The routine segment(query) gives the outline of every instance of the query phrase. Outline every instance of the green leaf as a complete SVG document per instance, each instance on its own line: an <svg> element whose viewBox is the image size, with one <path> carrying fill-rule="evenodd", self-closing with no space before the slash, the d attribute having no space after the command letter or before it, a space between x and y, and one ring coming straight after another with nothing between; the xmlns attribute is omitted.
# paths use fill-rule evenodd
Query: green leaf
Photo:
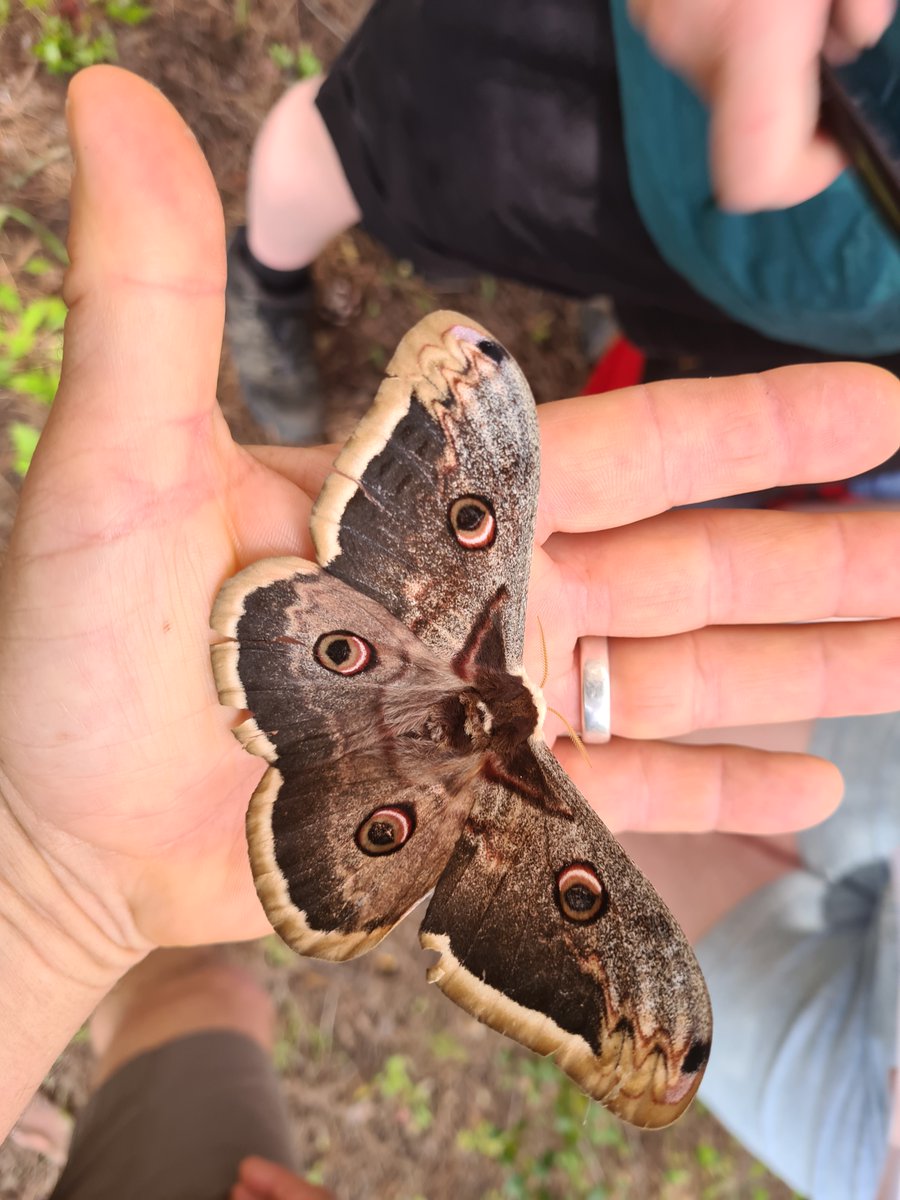
<svg viewBox="0 0 900 1200"><path fill-rule="evenodd" d="M309 44L302 42L296 51L283 43L273 43L269 48L269 56L279 69L286 71L291 71L300 79L306 79L322 73L322 64Z"/></svg>
<svg viewBox="0 0 900 1200"><path fill-rule="evenodd" d="M23 269L28 274L37 277L42 276L52 269L52 263L47 259L42 256L35 255L26 263Z"/></svg>
<svg viewBox="0 0 900 1200"><path fill-rule="evenodd" d="M141 24L153 15L153 9L141 3L130 2L121 2L121 0L107 0L105 11L110 20L131 26L135 26Z"/></svg>
<svg viewBox="0 0 900 1200"><path fill-rule="evenodd" d="M7 220L13 220L30 230L42 243L47 251L55 257L61 265L65 266L69 264L68 255L64 244L49 228L25 210L13 205L0 205L0 229L4 226Z"/></svg>
<svg viewBox="0 0 900 1200"><path fill-rule="evenodd" d="M701 1167L707 1170L712 1170L719 1166L721 1162L721 1156L718 1150L710 1144L705 1142L699 1142L695 1149L695 1156L698 1163Z"/></svg>
<svg viewBox="0 0 900 1200"><path fill-rule="evenodd" d="M59 73L62 69L62 53L59 43L51 37L38 40L33 49L33 53L48 69L52 73Z"/></svg>
<svg viewBox="0 0 900 1200"><path fill-rule="evenodd" d="M13 468L16 473L24 477L29 467L40 436L40 431L31 426L14 420L9 427L9 434L13 452Z"/></svg>
<svg viewBox="0 0 900 1200"><path fill-rule="evenodd" d="M7 342L8 355L14 361L19 361L27 356L33 348L36 340L33 332L21 327L10 332Z"/></svg>
<svg viewBox="0 0 900 1200"><path fill-rule="evenodd" d="M668 1168L664 1173L664 1178L666 1182L678 1186L685 1184L690 1181L690 1173L685 1167Z"/></svg>
<svg viewBox="0 0 900 1200"><path fill-rule="evenodd" d="M432 1054L440 1061L460 1063L468 1062L468 1054L465 1048L451 1035L444 1031L439 1031L430 1038L430 1046Z"/></svg>
<svg viewBox="0 0 900 1200"><path fill-rule="evenodd" d="M10 390L35 398L48 405L52 403L59 385L59 371L34 369L29 371L15 373L9 377L8 386Z"/></svg>
<svg viewBox="0 0 900 1200"><path fill-rule="evenodd" d="M51 332L59 332L64 328L68 314L68 308L64 300L57 296L46 297L44 328Z"/></svg>
<svg viewBox="0 0 900 1200"><path fill-rule="evenodd" d="M67 311L65 304L59 297L51 296L36 299L29 304L22 315L19 328L24 332L30 334L36 333L40 330L46 330L52 332L58 331L64 325Z"/></svg>
<svg viewBox="0 0 900 1200"><path fill-rule="evenodd" d="M395 1054L388 1057L378 1075L378 1086L383 1096L390 1098L410 1090L414 1086L408 1071L408 1060L405 1055Z"/></svg>
<svg viewBox="0 0 900 1200"><path fill-rule="evenodd" d="M296 58L296 73L301 80L313 77L322 73L322 63L308 43L302 43L299 48Z"/></svg>
<svg viewBox="0 0 900 1200"><path fill-rule="evenodd" d="M518 1152L519 1129L508 1130L497 1127L487 1120L481 1120L474 1128L459 1131L455 1142L460 1149L481 1155L495 1161L514 1162Z"/></svg>
<svg viewBox="0 0 900 1200"><path fill-rule="evenodd" d="M264 955L268 965L276 967L283 967L289 965L296 960L296 955L277 934L273 933L264 939L263 946Z"/></svg>
<svg viewBox="0 0 900 1200"><path fill-rule="evenodd" d="M495 278L491 276L481 276L479 286L481 298L488 303L492 303L496 297L497 291L497 282Z"/></svg>
<svg viewBox="0 0 900 1200"><path fill-rule="evenodd" d="M269 46L269 54L271 59L280 70L287 70L292 67L294 60L294 55L287 45L280 43L275 43Z"/></svg>
<svg viewBox="0 0 900 1200"><path fill-rule="evenodd" d="M5 284L0 284L0 310L10 313L20 313L22 310L22 303L18 291L13 285Z"/></svg>

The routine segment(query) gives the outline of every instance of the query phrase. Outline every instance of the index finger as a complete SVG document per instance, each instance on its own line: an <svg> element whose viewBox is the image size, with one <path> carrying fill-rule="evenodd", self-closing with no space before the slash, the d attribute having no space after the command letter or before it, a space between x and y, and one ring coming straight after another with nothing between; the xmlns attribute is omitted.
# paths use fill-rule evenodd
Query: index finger
<svg viewBox="0 0 900 1200"><path fill-rule="evenodd" d="M543 466L538 522L540 544L555 531L582 532L618 527L679 506L772 487L848 478L880 464L900 446L900 381L887 371L862 363L828 363L790 367L727 379L681 380L643 385L608 394L561 401L540 407Z"/></svg>

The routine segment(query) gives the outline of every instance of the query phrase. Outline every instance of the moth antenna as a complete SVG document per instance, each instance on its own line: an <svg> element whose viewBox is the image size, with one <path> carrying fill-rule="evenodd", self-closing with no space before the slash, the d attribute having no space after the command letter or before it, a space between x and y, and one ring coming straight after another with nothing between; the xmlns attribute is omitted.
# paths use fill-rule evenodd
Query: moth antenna
<svg viewBox="0 0 900 1200"><path fill-rule="evenodd" d="M574 744L589 767L592 769L593 765L582 739L565 717L558 710L548 707L548 711L557 716L566 728L568 734Z"/></svg>
<svg viewBox="0 0 900 1200"><path fill-rule="evenodd" d="M542 652L543 670L542 678L539 687L542 691L547 681L549 671L549 665L546 642L545 636L541 620L537 616L537 621L540 635Z"/></svg>

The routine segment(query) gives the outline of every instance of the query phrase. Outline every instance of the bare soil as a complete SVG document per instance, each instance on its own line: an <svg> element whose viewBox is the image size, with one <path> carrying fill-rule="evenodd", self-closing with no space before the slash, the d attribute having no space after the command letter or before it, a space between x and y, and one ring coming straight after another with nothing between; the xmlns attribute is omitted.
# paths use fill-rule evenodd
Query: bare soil
<svg viewBox="0 0 900 1200"><path fill-rule="evenodd" d="M414 921L407 921L378 953L341 967L301 960L272 940L235 951L254 966L276 999L281 1019L277 1059L295 1126L298 1161L343 1197L359 1200L449 1200L496 1196L599 1200L603 1197L679 1200L784 1200L792 1194L743 1152L699 1104L672 1130L644 1135L592 1110L528 1055L470 1019L424 981L425 958L416 944ZM309 43L327 68L368 5L360 0L283 0L155 0L152 20L118 34L119 62L160 86L194 130L218 180L229 228L241 222L249 151L259 123L287 84L268 54L271 43ZM517 356L540 401L578 392L587 374L574 303L490 278L437 290L355 231L330 245L315 268L322 310L315 345L331 404L330 434L343 439L377 387L381 369L407 327L434 307L456 307L485 323ZM64 238L71 171L64 126L65 80L50 76L31 56L38 18L13 0L11 17L0 35L0 204L13 204ZM6 1143L0 1150L0 1200L38 1200L47 1195L57 1171L41 1156ZM46 411L39 405L0 391L0 546L12 522L19 485L5 432L12 419L41 425ZM24 296L59 291L61 270L31 280L22 268L40 244L38 235L9 220L0 231L0 282L14 280ZM91 1052L83 1036L61 1055L43 1089L65 1111L77 1113L88 1095ZM260 433L244 410L226 357L219 396L237 437L258 442Z"/></svg>

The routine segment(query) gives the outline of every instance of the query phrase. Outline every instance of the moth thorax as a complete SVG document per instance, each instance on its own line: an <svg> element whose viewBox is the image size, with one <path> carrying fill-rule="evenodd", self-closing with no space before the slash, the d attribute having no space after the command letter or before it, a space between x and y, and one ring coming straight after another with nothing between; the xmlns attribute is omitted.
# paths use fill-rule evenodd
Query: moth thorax
<svg viewBox="0 0 900 1200"><path fill-rule="evenodd" d="M458 699L462 709L462 733L466 750L484 751L491 745L491 734L494 724L492 715L486 703L474 688L459 692Z"/></svg>
<svg viewBox="0 0 900 1200"><path fill-rule="evenodd" d="M491 749L503 756L510 754L528 741L540 724L540 715L532 691L519 674L512 675L501 671L488 670L479 672L470 691L463 693L461 697L467 712L466 729L477 749Z"/></svg>

